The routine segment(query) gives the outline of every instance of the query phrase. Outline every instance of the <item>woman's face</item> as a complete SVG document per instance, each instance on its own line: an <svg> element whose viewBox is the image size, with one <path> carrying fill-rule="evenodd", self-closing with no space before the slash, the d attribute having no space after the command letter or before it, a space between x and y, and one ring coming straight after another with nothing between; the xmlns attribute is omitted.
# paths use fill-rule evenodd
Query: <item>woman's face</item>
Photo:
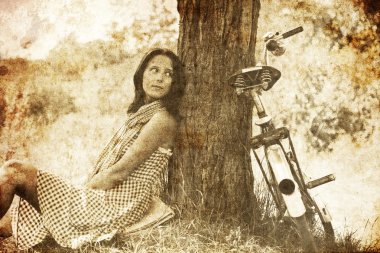
<svg viewBox="0 0 380 253"><path fill-rule="evenodd" d="M148 62L147 66L144 71L143 76L142 84L145 95L144 100L145 103L149 103L162 98L168 94L171 88L173 80L173 69L172 62L170 58L164 55L156 55Z"/></svg>

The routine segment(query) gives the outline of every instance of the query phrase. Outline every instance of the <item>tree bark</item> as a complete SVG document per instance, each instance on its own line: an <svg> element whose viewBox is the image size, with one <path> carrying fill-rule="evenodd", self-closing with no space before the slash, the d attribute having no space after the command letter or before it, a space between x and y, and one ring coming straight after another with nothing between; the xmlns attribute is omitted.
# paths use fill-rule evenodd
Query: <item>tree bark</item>
<svg viewBox="0 0 380 253"><path fill-rule="evenodd" d="M181 113L184 117L181 124L173 161L173 165L169 173L169 192L173 200L182 210L190 210L194 214L206 217L215 215L240 221L251 222L255 205L255 200L253 192L253 177L251 167L248 143L250 135L252 112L252 103L248 98L238 97L227 83L229 76L241 68L254 65L254 55L258 16L260 5L259 0L178 0L178 9L180 16L180 31L178 47L178 54L185 66L187 85L186 92L181 108Z"/></svg>

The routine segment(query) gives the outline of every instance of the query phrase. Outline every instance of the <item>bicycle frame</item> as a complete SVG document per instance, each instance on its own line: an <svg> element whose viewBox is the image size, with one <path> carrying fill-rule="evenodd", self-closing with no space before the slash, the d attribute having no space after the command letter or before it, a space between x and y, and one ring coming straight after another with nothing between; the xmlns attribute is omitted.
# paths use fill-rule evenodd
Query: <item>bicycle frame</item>
<svg viewBox="0 0 380 253"><path fill-rule="evenodd" d="M275 129L270 117L267 114L264 107L261 102L259 94L253 89L251 93L259 118L259 120L255 123L261 127L261 134L251 138L251 147L262 174L272 196L276 196L274 187L278 187L287 208L281 206L281 200L275 197L274 199L277 209L281 211L281 216L285 215L286 210L291 217L301 217L306 211L306 210L301 197L301 191L306 189L306 185L293 145L288 129L284 127ZM267 166L266 170L256 151L256 150L263 147ZM287 140L291 150L287 152L281 140ZM292 160L297 165L293 166Z"/></svg>
<svg viewBox="0 0 380 253"><path fill-rule="evenodd" d="M273 124L271 118L266 112L257 89L251 89L250 94L257 112L258 120L254 123L259 126L261 130L261 134L251 138L251 147L262 174L272 196L276 196L271 185L271 181L277 182L277 186L282 194L284 202L286 203L286 210L280 204L282 202L274 197L274 201L278 209L285 215L287 209L291 217L298 217L304 214L305 210L301 196L305 195L300 193L329 182L335 180L335 177L331 174L321 178L306 183L305 179L303 175L289 131L286 127L276 128ZM272 162L279 159L269 155L268 149L277 145L279 148L277 155L286 154L280 162ZM268 166L267 173L256 151L263 146L266 161ZM323 217L323 222L330 222L331 218L327 212ZM290 150L286 150L282 142L287 141ZM276 167L275 164L281 164L280 168Z"/></svg>
<svg viewBox="0 0 380 253"><path fill-rule="evenodd" d="M306 183L296 155L293 143L289 134L289 130L284 127L276 129L272 122L271 118L266 112L261 100L260 95L262 90L267 91L278 81L282 73L275 68L267 65L269 61L268 52L269 51L278 56L284 53L285 49L282 45L282 39L286 38L303 31L302 26L281 34L277 33L269 33L264 37L265 43L263 54L264 65L259 65L241 70L233 75L230 79L230 84L234 86L238 94L249 92L257 112L258 118L255 123L261 130L261 134L251 139L251 148L253 151L257 162L264 177L265 181L273 196L276 196L271 186L271 181L276 182L286 204L291 217L299 217L302 213L302 201L300 192L306 192L308 188L310 189L319 185L332 181L335 177L331 175ZM263 166L255 150L261 147L263 146L268 169L269 173L265 173ZM277 169L274 161L280 157L284 154L283 160L276 163L287 165ZM287 138L290 149L286 151L281 141ZM275 199L276 207L281 211L280 200ZM277 152L269 151L277 146ZM246 82L250 82L248 86Z"/></svg>
<svg viewBox="0 0 380 253"><path fill-rule="evenodd" d="M308 224L306 220L306 213L318 214L326 234L330 239L334 240L334 232L331 223L331 218L328 213L326 208L320 208L313 198L312 198L307 190L336 179L332 174L306 183L296 152L287 127L275 128L271 118L266 112L260 97L261 91L267 91L272 87L281 76L281 72L274 68L268 65L268 50L277 56L284 53L285 49L282 45L281 40L302 31L302 27L299 27L283 34L267 34L265 37L265 44L263 58L265 64L243 69L232 76L229 81L230 85L234 86L238 95L249 91L259 118L254 123L261 128L261 133L255 136L250 139L250 148L253 152L256 161L261 171L264 180L267 185L279 214L278 218L282 219L285 215L292 217L298 229L306 251L309 252L316 252L315 242ZM261 162L258 152L259 148L263 150L265 163Z"/></svg>

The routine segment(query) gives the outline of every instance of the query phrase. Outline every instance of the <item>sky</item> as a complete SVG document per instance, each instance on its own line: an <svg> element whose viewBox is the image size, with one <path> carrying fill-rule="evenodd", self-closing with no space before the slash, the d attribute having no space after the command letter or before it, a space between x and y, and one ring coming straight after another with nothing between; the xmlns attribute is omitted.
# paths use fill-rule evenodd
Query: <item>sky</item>
<svg viewBox="0 0 380 253"><path fill-rule="evenodd" d="M60 41L71 35L78 43L83 43L94 40L110 40L112 32L130 26L135 19L146 20L152 9L152 1L115 0L99 0L95 1L87 0L66 0L58 1L36 0L0 0L0 58L7 58L20 57L30 59L42 59L46 57L51 49L53 49ZM166 1L165 5L168 9L175 10L177 4L173 1Z"/></svg>

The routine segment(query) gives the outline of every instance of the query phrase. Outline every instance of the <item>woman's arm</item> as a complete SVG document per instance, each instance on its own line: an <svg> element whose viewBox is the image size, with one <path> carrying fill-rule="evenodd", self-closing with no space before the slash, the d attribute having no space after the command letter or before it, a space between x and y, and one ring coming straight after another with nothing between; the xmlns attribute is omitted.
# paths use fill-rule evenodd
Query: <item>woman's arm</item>
<svg viewBox="0 0 380 253"><path fill-rule="evenodd" d="M94 176L87 185L88 188L97 189L110 189L116 186L123 181L141 164L150 157L153 152L157 150L158 147L169 147L173 145L177 126L176 120L166 111L162 111L155 114L150 120L142 129L138 137L119 161L106 170L99 173Z"/></svg>

